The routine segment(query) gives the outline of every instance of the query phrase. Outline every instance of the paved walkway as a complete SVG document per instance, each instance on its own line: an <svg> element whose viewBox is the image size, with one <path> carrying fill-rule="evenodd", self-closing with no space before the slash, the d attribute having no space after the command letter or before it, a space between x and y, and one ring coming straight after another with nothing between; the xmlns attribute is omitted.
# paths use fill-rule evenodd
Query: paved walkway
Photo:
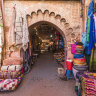
<svg viewBox="0 0 96 96"><path fill-rule="evenodd" d="M36 64L33 67L30 73L24 76L23 82L22 82L18 88L18 89L13 92L0 93L0 96L76 96L74 89L75 82L74 80L64 81L58 78L57 73L57 66L56 62L53 57L52 54L47 53L42 55L38 58L38 59Z"/></svg>

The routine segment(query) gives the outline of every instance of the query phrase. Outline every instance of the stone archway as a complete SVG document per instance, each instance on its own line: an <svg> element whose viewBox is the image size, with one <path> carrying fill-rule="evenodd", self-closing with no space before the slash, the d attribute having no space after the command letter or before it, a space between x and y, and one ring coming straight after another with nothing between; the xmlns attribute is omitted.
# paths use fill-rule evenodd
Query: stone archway
<svg viewBox="0 0 96 96"><path fill-rule="evenodd" d="M45 22L49 23L53 26L60 32L63 37L65 42L64 42L66 46L65 47L66 53L69 54L70 54L70 47L71 41L76 39L80 33L78 30L79 29L80 31L80 26L78 25L75 27L71 27L69 23L67 22L66 18L62 18L60 14L56 14L53 12L49 12L49 10L42 11L40 10L34 11L30 13L31 12L27 12L27 10L26 10L25 14L23 10L22 13L24 16L22 17L17 16L17 20L19 20L19 23L15 24L18 25L18 24L21 26L17 26L16 29L16 47L20 48L19 49L23 47L22 39L23 37L22 32L23 34L22 28L24 27L22 27L24 24L23 18L27 18L27 26L28 24L27 28L30 28L28 27L33 26L39 22L39 23L41 22ZM27 37L27 39L25 38L23 38L27 40L28 38L28 36L24 36Z"/></svg>
<svg viewBox="0 0 96 96"><path fill-rule="evenodd" d="M59 31L62 36L64 41L64 45L65 57L66 59L67 49L67 43L65 35L61 29L59 28L57 28L59 27L50 22L46 21L41 21L37 22L32 25L31 24L28 28L30 33L31 28L32 28L40 24L46 23L51 25L53 27L57 29L55 30L58 30L58 33Z"/></svg>
<svg viewBox="0 0 96 96"><path fill-rule="evenodd" d="M69 48L70 48L71 39L71 35L73 31L73 30L70 26L70 24L65 20L67 19L63 18L58 14L57 15L53 12L48 12L50 11L46 10L43 12L40 10L36 11L38 12L32 12L31 14L27 14L27 20L29 29L31 26L34 26L38 23L46 22L50 24L56 28L61 34L63 37L65 46L66 54L68 49Z"/></svg>

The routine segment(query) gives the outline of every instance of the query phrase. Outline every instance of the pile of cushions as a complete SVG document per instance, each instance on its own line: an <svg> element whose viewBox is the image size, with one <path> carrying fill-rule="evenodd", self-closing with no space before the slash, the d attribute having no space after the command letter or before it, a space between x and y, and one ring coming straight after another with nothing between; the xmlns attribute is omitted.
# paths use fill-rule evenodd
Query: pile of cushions
<svg viewBox="0 0 96 96"><path fill-rule="evenodd" d="M82 73L86 71L88 68L88 66L86 62L86 59L83 52L84 51L83 44L81 42L77 42L79 43L75 44L75 48L74 46L75 50L74 57L73 58L73 62L74 66L73 67L73 71L76 82L75 86L75 90L79 90L78 93L78 94L82 94L81 93L79 89L81 87L77 87L81 84L77 82L79 82L80 81L76 78L76 74L79 72ZM77 96L81 96L83 95L79 95Z"/></svg>
<svg viewBox="0 0 96 96"><path fill-rule="evenodd" d="M73 61L74 65L86 65L86 60L83 54L83 46L81 45L76 45L76 54L75 52Z"/></svg>
<svg viewBox="0 0 96 96"><path fill-rule="evenodd" d="M78 94L81 96L96 96L96 73L87 72L83 73L78 72L77 74L77 78L79 82L78 83Z"/></svg>
<svg viewBox="0 0 96 96"><path fill-rule="evenodd" d="M15 90L20 83L23 77L24 73L23 68L23 63L22 65L23 61L21 58L8 58L10 59L5 59L3 63L3 66L1 67L0 76L0 91L11 91Z"/></svg>
<svg viewBox="0 0 96 96"><path fill-rule="evenodd" d="M64 52L60 52L56 54L55 57L56 60L58 64L63 65L64 65L64 56L65 58Z"/></svg>
<svg viewBox="0 0 96 96"><path fill-rule="evenodd" d="M78 73L80 71L81 72L82 71L83 72L87 70L88 68L87 64L86 63L86 59L83 53L84 50L83 45L81 42L78 42L75 47L76 53L75 51L73 62L74 66L73 67L73 72L75 75L77 71ZM75 76L76 79L76 74Z"/></svg>
<svg viewBox="0 0 96 96"><path fill-rule="evenodd" d="M65 58L64 50L62 50L59 52L54 54L54 58L55 58L58 64L58 75L61 79L64 78L64 60L65 62L64 58Z"/></svg>

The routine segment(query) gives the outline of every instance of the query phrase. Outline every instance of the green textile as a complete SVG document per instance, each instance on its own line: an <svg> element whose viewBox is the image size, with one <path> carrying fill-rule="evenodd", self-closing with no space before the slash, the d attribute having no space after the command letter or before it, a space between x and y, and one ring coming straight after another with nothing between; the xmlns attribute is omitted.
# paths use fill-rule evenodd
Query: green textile
<svg viewBox="0 0 96 96"><path fill-rule="evenodd" d="M88 23L87 34L87 42L89 42L89 38L90 28L90 16L88 19Z"/></svg>
<svg viewBox="0 0 96 96"><path fill-rule="evenodd" d="M90 72L92 70L93 60L94 49L92 49L90 58L89 67Z"/></svg>
<svg viewBox="0 0 96 96"><path fill-rule="evenodd" d="M96 48L95 46L92 50L90 59L89 68L90 71L96 71Z"/></svg>

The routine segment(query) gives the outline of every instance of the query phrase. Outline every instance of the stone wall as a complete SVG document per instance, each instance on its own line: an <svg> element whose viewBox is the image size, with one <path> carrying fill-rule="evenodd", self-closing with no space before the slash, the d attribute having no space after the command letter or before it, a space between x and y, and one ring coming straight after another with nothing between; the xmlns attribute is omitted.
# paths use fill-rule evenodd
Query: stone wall
<svg viewBox="0 0 96 96"><path fill-rule="evenodd" d="M73 39L79 38L80 39L79 35L80 35L81 28L81 24L80 11L81 5L79 1L54 1L56 2L48 1L17 1L13 0L11 1L7 1L5 0L4 4L5 8L5 12L6 18L5 16L6 21L5 19L6 25L6 30L7 28L6 32L8 35L8 30L10 25L12 13L12 7L13 7L15 3L16 5L17 16L16 21L19 25L20 23L20 18L24 16L25 10L26 12L27 17L28 15L28 26L29 28L32 24L37 23L38 19L40 21L44 21L44 18L43 19L44 16L47 17L44 15L46 11L47 12L49 13L47 14L49 17L45 19L46 20L48 21L57 27L57 29L60 29L63 33L67 39L67 43L68 47L70 47L71 39L72 35L73 37ZM21 36L22 34L22 29L21 31ZM18 31L20 29L19 27ZM53 21L54 19L54 23Z"/></svg>

